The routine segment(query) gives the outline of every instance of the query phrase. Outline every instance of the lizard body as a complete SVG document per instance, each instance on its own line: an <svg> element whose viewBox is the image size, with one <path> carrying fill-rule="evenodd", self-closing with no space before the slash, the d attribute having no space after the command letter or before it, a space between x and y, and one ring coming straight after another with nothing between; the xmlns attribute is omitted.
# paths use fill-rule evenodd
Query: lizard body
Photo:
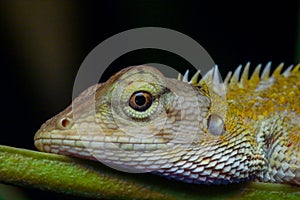
<svg viewBox="0 0 300 200"><path fill-rule="evenodd" d="M233 74L229 73L224 84L220 84L217 67L208 73L198 82L198 71L189 82L186 74L177 80L164 77L159 71L151 67L143 66L130 67L122 70L110 78L107 82L90 87L74 100L69 107L43 124L35 136L35 146L42 151L75 156L100 161L128 171L153 172L171 178L189 183L224 184L249 180L256 180L264 182L285 183L300 185L300 72L300 65L286 69L282 74L283 65L279 65L270 76L270 65L267 65L260 76L261 65L257 67L249 78L249 63L242 72L240 66Z"/></svg>

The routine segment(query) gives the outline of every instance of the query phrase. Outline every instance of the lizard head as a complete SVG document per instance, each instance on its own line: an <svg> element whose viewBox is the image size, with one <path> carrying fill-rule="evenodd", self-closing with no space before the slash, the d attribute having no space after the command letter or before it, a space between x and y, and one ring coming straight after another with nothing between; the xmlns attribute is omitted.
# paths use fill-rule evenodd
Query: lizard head
<svg viewBox="0 0 300 200"><path fill-rule="evenodd" d="M194 76L189 83L186 78L172 79L164 77L162 73L154 68L146 66L136 66L124 69L112 76L107 82L90 87L74 100L70 106L60 113L44 123L35 136L35 146L42 151L76 156L89 159L98 160L115 168L133 172L142 172L155 171L174 178L192 182L213 182L217 180L228 180L231 175L227 175L231 170L227 169L219 179L220 169L226 165L226 160L230 164L236 160L237 149L230 149L240 136L239 142L244 145L248 142L247 136L242 137L240 133L248 131L238 126L233 126L222 117L221 111L224 107L220 102L216 104L215 97L209 91L204 83L196 81L199 73ZM244 154L237 159L241 161L248 155ZM202 180L198 179L202 172ZM223 154L227 160L222 159Z"/></svg>

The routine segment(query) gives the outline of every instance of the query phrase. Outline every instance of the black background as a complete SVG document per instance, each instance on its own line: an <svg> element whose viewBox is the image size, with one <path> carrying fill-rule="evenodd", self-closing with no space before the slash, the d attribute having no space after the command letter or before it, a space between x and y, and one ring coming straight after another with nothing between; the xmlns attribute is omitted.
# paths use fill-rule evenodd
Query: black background
<svg viewBox="0 0 300 200"><path fill-rule="evenodd" d="M83 60L94 47L104 40L122 31L135 28L152 26L169 28L183 33L191 37L204 47L220 67L223 77L228 70L233 70L240 64L244 64L249 61L255 66L260 63L265 64L271 60L274 66L284 61L287 65L296 64L296 44L297 5L298 1L274 1L264 4L251 1L239 1L239 3L233 3L213 1L186 2L182 1L147 1L121 1L107 2L103 1L91 2L64 2L64 8L73 11L63 16L69 19L67 26L71 27L65 38L57 40L52 38L51 42L54 47L53 54L57 53L54 48L65 47L68 60L61 63L43 57L43 62L39 66L31 60L42 57L37 53L31 53L24 44L32 32L36 33L45 27L51 28L51 23L59 23L62 19L46 11L49 5L33 1L36 6L40 6L38 10L41 14L36 15L42 23L44 18L51 17L50 24L39 23L32 25L30 19L24 18L24 23L13 25L18 14L17 9L30 10L33 4L7 3L1 3L1 35L0 40L1 84L1 123L0 144L35 150L33 139L35 133L43 122L59 112L71 102L73 81ZM183 72L185 67L189 67L189 63L175 55L157 50L140 50L126 54L115 61L101 80L104 80L111 75L115 69L132 65L151 62L160 63L171 66L181 66ZM63 195L31 189L22 189L29 199L64 199ZM48 73L38 73L33 69L42 68L44 63ZM48 44L49 34L44 40L35 42ZM60 9L60 3L56 2L55 6ZM35 16L36 9L32 9L32 15ZM39 47L47 49L47 44ZM33 52L39 52L38 46ZM53 62L57 66L51 66ZM47 76L53 76L50 80ZM42 91L44 87L48 91Z"/></svg>

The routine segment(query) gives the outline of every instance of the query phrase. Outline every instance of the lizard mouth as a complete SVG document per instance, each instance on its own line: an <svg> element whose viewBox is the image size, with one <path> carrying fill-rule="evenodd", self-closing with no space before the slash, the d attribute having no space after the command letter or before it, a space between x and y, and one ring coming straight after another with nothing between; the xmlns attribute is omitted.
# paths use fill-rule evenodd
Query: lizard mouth
<svg viewBox="0 0 300 200"><path fill-rule="evenodd" d="M137 141L133 143L129 139L119 138L115 138L115 140L106 140L104 136L102 138L98 137L96 139L80 137L79 135L74 135L72 139L68 139L59 137L42 137L36 134L34 143L37 149L41 151L51 152L51 147L57 148L60 147L68 149L73 148L91 149L95 150L104 151L108 150L111 151L153 151L166 149L172 147L167 143L163 141L158 141L153 144L153 140L143 141Z"/></svg>

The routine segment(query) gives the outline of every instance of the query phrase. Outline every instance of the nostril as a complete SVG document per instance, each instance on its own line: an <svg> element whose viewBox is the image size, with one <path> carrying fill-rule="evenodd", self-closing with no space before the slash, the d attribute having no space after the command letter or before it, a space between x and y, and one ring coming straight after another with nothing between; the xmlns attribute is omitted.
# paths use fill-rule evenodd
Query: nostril
<svg viewBox="0 0 300 200"><path fill-rule="evenodd" d="M65 129L69 128L72 124L72 120L69 118L65 117L61 119L60 122L60 127L64 129Z"/></svg>

